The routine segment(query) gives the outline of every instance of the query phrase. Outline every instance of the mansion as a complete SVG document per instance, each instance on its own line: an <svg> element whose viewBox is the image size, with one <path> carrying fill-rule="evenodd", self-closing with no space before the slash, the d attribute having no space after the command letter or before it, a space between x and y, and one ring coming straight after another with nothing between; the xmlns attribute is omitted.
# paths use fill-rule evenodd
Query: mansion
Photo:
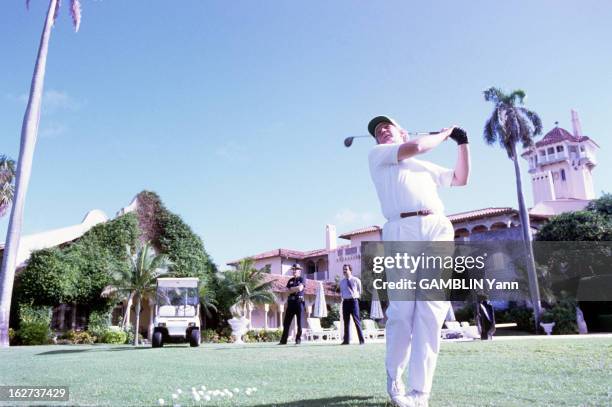
<svg viewBox="0 0 612 407"><path fill-rule="evenodd" d="M594 197L592 172L597 163L596 151L599 147L592 139L582 134L578 112L571 110L572 132L556 126L530 149L520 155L528 162L534 202L528 213L533 234L551 217L566 212L583 210ZM305 251L282 248L274 249L247 257L254 259L254 268L270 267L271 279L277 280L274 287L278 303L254 310L251 319L253 327L282 327L282 311L286 302L285 285L291 274L291 266L296 262L303 267L302 275L307 279L305 300L307 316L311 311L311 306L314 302L314 287L316 281L322 281L326 286L327 303L339 302L338 295L330 289L337 278L342 278L342 264L351 264L355 276L361 275L361 243L365 241L381 241L382 227L377 225L368 226L337 235L336 226L327 224L325 228L325 248ZM519 211L511 207L488 207L447 215L454 227L456 241L486 240L521 240ZM239 263L238 259L227 264L234 267Z"/></svg>

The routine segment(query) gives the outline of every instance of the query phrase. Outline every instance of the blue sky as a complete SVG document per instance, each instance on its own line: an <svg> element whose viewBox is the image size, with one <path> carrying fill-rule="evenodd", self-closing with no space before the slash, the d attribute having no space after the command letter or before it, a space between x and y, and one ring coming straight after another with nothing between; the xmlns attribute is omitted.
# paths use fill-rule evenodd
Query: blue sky
<svg viewBox="0 0 612 407"><path fill-rule="evenodd" d="M449 213L491 206L517 206L513 168L505 153L482 143L482 127L492 108L482 99L482 90L493 85L527 90L527 106L539 112L548 131L556 122L570 130L570 108L579 110L584 133L598 141L600 163L594 173L596 192L610 191L611 162L603 157L611 152L609 119L612 105L612 6L609 2L537 1L494 2L316 1L301 2L265 1L83 1L83 18L80 33L73 33L65 4L52 35L40 134L26 206L25 234L78 223L88 210L98 207L111 216L142 189L156 190L170 209L180 214L203 238L207 249L217 263L279 247L308 250L324 246L324 224L336 223L339 233L383 221L367 168L367 152L373 143L365 138L348 150L341 145L345 136L363 134L370 117L387 112L409 130L431 130L457 123L469 130L473 155L473 171L470 186L440 192ZM32 0L29 13L22 1L10 1L0 15L0 152L17 158L22 117L47 2ZM455 146L449 142L430 155L430 160L449 167L455 163ZM0 219L0 235L4 238L9 216ZM527 200L531 204L530 183L525 175Z"/></svg>

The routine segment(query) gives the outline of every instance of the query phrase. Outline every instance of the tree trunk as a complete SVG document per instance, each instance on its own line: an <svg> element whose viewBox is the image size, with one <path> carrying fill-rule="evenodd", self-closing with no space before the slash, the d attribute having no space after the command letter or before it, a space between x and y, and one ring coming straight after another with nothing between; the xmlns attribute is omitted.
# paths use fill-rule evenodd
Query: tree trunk
<svg viewBox="0 0 612 407"><path fill-rule="evenodd" d="M539 322L541 314L541 305L539 288L531 239L529 215L526 208L522 188L521 174L516 149L516 144L513 144L513 160L515 172L517 193L519 208L519 213L522 232L524 242L527 256L527 270L531 299L534 311L534 318L536 333L539 329Z"/></svg>
<svg viewBox="0 0 612 407"><path fill-rule="evenodd" d="M31 85L29 98L22 125L20 151L16 171L14 200L12 206L2 264L0 271L0 348L9 346L8 332L11 301L16 267L17 256L21 234L24 205L31 172L33 158L38 132L48 49L53 21L53 17L56 6L58 0L50 0L44 27L41 38Z"/></svg>
<svg viewBox="0 0 612 407"><path fill-rule="evenodd" d="M138 346L139 344L138 338L139 332L140 311L141 305L141 299L140 295L136 294L135 312L136 314L135 318L134 337L134 346Z"/></svg>
<svg viewBox="0 0 612 407"><path fill-rule="evenodd" d="M124 328L130 324L130 312L132 301L132 292L130 292L126 301L126 306L121 326Z"/></svg>

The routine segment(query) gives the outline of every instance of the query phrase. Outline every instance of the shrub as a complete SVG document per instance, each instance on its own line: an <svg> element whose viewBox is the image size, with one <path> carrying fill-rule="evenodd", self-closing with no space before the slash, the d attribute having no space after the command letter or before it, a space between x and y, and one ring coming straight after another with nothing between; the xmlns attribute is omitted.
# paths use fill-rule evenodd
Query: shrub
<svg viewBox="0 0 612 407"><path fill-rule="evenodd" d="M98 340L102 343L113 344L122 344L126 343L127 339L127 334L123 331L119 329L106 329Z"/></svg>
<svg viewBox="0 0 612 407"><path fill-rule="evenodd" d="M84 331L80 332L76 332L75 335L74 343L77 344L92 344L95 342L95 338L92 334L87 331Z"/></svg>
<svg viewBox="0 0 612 407"><path fill-rule="evenodd" d="M8 333L9 337L9 341L12 343L15 339L16 338L16 334L13 328L9 328Z"/></svg>
<svg viewBox="0 0 612 407"><path fill-rule="evenodd" d="M517 329L520 330L533 333L535 330L535 323L533 314L533 310L525 307L517 307L506 311L508 316L507 322L513 322L517 323Z"/></svg>
<svg viewBox="0 0 612 407"><path fill-rule="evenodd" d="M26 345L44 345L49 343L50 339L50 333L49 326L43 323L36 322L32 323L22 323L19 332L19 337L21 344Z"/></svg>
<svg viewBox="0 0 612 407"><path fill-rule="evenodd" d="M201 332L201 338L202 342L215 343L227 343L231 342L231 329L226 327L219 330L210 329L206 329ZM245 337L246 340L246 334Z"/></svg>
<svg viewBox="0 0 612 407"><path fill-rule="evenodd" d="M339 321L340 319L340 306L337 304L333 304L328 312L328 316L321 319L320 323L322 328L330 328L333 326L333 322L335 321Z"/></svg>
<svg viewBox="0 0 612 407"><path fill-rule="evenodd" d="M92 344L95 342L95 338L90 332L86 331L79 331L69 330L58 336L58 344Z"/></svg>
<svg viewBox="0 0 612 407"><path fill-rule="evenodd" d="M201 332L201 341L204 342L212 343L216 343L218 342L219 336L217 332L213 329L206 329Z"/></svg>
<svg viewBox="0 0 612 407"><path fill-rule="evenodd" d="M475 324L474 309L474 305L471 303L467 303L467 304L460 308L454 311L456 321L460 321L461 322L466 321L470 323L471 325Z"/></svg>
<svg viewBox="0 0 612 407"><path fill-rule="evenodd" d="M106 311L91 311L89 318L88 327L88 331L94 336L99 339L101 338L103 334L107 331L110 325L110 312Z"/></svg>
<svg viewBox="0 0 612 407"><path fill-rule="evenodd" d="M574 301L569 299L562 299L557 302L548 310L542 315L542 322L556 322L553 330L553 334L574 334L578 333L578 329L576 321L576 306Z"/></svg>
<svg viewBox="0 0 612 407"><path fill-rule="evenodd" d="M19 309L20 324L19 337L20 342L24 345L39 345L48 344L51 336L51 333L49 327L51 320L51 307L35 307L29 304L20 304Z"/></svg>
<svg viewBox="0 0 612 407"><path fill-rule="evenodd" d="M48 326L50 325L52 316L52 311L51 307L37 307L30 304L20 304L19 309L20 323L36 323L45 324Z"/></svg>
<svg viewBox="0 0 612 407"><path fill-rule="evenodd" d="M281 330L249 330L244 337L244 342L279 342L282 334Z"/></svg>

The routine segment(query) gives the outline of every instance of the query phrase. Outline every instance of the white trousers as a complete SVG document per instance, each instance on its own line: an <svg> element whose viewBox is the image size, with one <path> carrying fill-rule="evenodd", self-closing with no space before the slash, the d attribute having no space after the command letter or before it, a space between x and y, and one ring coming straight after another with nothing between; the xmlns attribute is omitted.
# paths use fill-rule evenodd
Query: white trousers
<svg viewBox="0 0 612 407"><path fill-rule="evenodd" d="M393 380L401 379L407 366L408 368L408 384L411 389L426 393L431 391L432 383L441 341L441 327L450 306L449 301L390 301L387 311L386 335L386 371ZM384 241L454 241L454 229L451 223L444 215L435 215L418 216L389 221L384 225L382 237Z"/></svg>

